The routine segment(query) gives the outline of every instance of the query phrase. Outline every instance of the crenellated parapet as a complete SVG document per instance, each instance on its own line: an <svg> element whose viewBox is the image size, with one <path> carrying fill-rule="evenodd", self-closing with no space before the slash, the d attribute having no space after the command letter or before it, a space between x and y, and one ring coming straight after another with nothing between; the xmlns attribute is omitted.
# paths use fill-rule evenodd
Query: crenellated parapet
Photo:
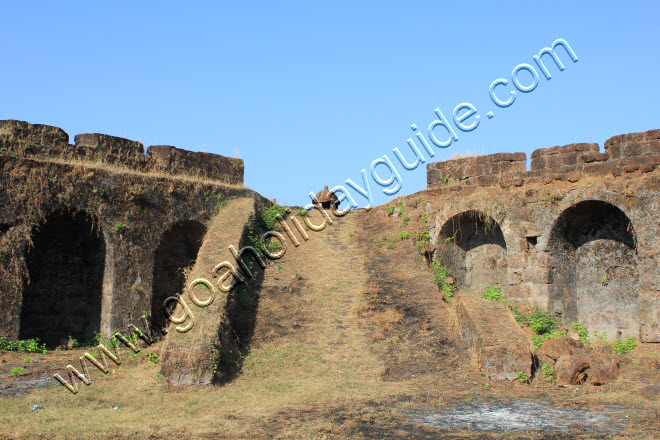
<svg viewBox="0 0 660 440"><path fill-rule="evenodd" d="M578 143L534 150L531 155L531 163L529 172L526 168L526 153L503 153L438 162L427 165L427 181L430 189L448 186L484 186L499 185L503 187L513 186L521 186L525 183L559 180L575 182L585 175L611 175L616 176L637 171L650 172L660 164L660 129L644 132L615 136L605 141L605 151L601 152L597 143Z"/></svg>
<svg viewBox="0 0 660 440"><path fill-rule="evenodd" d="M172 175L191 176L233 184L243 184L244 164L242 160L209 153L189 151L170 146L150 146L146 152L142 143L118 137L95 133L75 135L73 144L69 144L69 135L58 127L13 120L0 121L0 154L6 154L18 157L24 157L71 160L105 163L144 172L158 172Z"/></svg>

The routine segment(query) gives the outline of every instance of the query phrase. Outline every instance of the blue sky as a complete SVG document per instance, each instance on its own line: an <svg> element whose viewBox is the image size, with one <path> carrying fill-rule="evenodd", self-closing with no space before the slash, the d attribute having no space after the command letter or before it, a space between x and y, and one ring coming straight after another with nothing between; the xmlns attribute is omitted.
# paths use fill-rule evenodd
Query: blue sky
<svg viewBox="0 0 660 440"><path fill-rule="evenodd" d="M657 22L660 6L655 2L557 2L508 2L496 7L487 2L284 2L224 2L181 4L162 1L100 4L94 2L66 3L5 2L0 8L2 67L0 71L0 117L60 126L72 137L80 133L99 132L141 141L147 145L162 144L232 156L238 151L245 164L245 184L279 203L306 205L309 192L344 183L347 178L361 184L361 169L368 170L373 161L388 154L401 174L402 188L396 195L410 194L426 187L425 164L412 171L403 170L391 152L396 146L411 160L406 141L413 134L409 126L414 123L425 133L437 107L449 119L455 106L466 101L476 107L481 124L473 132L457 132L459 139L445 149L435 148L433 161L467 151L479 153L514 152L578 142L602 142L613 135L660 128L660 27ZM511 79L512 69L523 62L535 66L532 56L560 37L568 41L580 60L575 64L558 49L566 68L561 73L547 60L552 80L541 77L535 91L517 94L513 106L498 109L489 98L489 85L498 78ZM392 198L368 175L376 205ZM367 199L353 191L355 200L363 207ZM531 82L531 74L521 72L520 82Z"/></svg>

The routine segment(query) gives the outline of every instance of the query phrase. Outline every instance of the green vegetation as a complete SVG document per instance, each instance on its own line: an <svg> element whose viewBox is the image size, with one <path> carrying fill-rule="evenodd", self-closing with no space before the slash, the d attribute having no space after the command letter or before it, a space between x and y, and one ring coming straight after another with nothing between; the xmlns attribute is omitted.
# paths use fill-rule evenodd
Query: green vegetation
<svg viewBox="0 0 660 440"><path fill-rule="evenodd" d="M216 199L216 204L214 207L214 215L217 215L222 208L227 204L227 201L223 200L223 198L222 194L217 194L213 197Z"/></svg>
<svg viewBox="0 0 660 440"><path fill-rule="evenodd" d="M21 367L13 367L10 372L11 375L16 377L17 376L21 375L25 368Z"/></svg>
<svg viewBox="0 0 660 440"><path fill-rule="evenodd" d="M578 334L580 339L583 343L587 343L588 341L589 336L589 332L587 328L583 325L578 323L574 323L570 327L578 331Z"/></svg>
<svg viewBox="0 0 660 440"><path fill-rule="evenodd" d="M271 237L266 246L268 250L272 252L276 252L282 249L281 243L280 243L279 239L275 238L276 237Z"/></svg>
<svg viewBox="0 0 660 440"><path fill-rule="evenodd" d="M394 249L394 244L392 243L390 243L387 245L387 249Z"/></svg>
<svg viewBox="0 0 660 440"><path fill-rule="evenodd" d="M124 215L124 218L128 221L132 216L133 215L129 212L131 211L126 211Z"/></svg>
<svg viewBox="0 0 660 440"><path fill-rule="evenodd" d="M159 363L158 362L159 354L154 352L152 353L148 353L146 356L147 360L155 364Z"/></svg>
<svg viewBox="0 0 660 440"><path fill-rule="evenodd" d="M392 205L388 205L386 209L387 215L390 216L394 213L395 208L396 207Z"/></svg>
<svg viewBox="0 0 660 440"><path fill-rule="evenodd" d="M69 336L67 346L68 349L75 349L79 347L80 347L80 345L76 339Z"/></svg>
<svg viewBox="0 0 660 440"><path fill-rule="evenodd" d="M303 277L300 273L296 273L294 277L295 280L302 280L303 278Z"/></svg>
<svg viewBox="0 0 660 440"><path fill-rule="evenodd" d="M534 345L537 350L540 350L544 342L550 339L563 337L569 335L563 328L557 328L547 333L536 335L532 338Z"/></svg>
<svg viewBox="0 0 660 440"><path fill-rule="evenodd" d="M126 226L127 225L122 222L117 222L114 227L114 228L117 233L121 233L125 230Z"/></svg>
<svg viewBox="0 0 660 440"><path fill-rule="evenodd" d="M619 338L612 343L612 347L614 350L616 352L623 355L627 354L631 351L636 348L637 344L636 343L636 337L629 337L625 339Z"/></svg>
<svg viewBox="0 0 660 440"><path fill-rule="evenodd" d="M12 341L4 337L0 336L0 350L13 351L25 353L46 353L46 348L45 344L41 344L39 339L31 339L15 341Z"/></svg>
<svg viewBox="0 0 660 440"><path fill-rule="evenodd" d="M430 239L430 235L428 231L424 231L420 233L416 233L416 242L415 246L417 250L420 255L423 255L425 250L425 242L429 241Z"/></svg>
<svg viewBox="0 0 660 440"><path fill-rule="evenodd" d="M453 172L450 172L448 175L443 178L442 179L443 184L448 185L450 183Z"/></svg>
<svg viewBox="0 0 660 440"><path fill-rule="evenodd" d="M405 240L410 238L410 234L411 235L409 231L401 231L399 235L400 235L401 240Z"/></svg>
<svg viewBox="0 0 660 440"><path fill-rule="evenodd" d="M421 240L427 241L430 240L430 235L428 231L423 231L422 233L418 233L418 239Z"/></svg>
<svg viewBox="0 0 660 440"><path fill-rule="evenodd" d="M522 372L518 372L515 377L515 380L521 383L528 383L530 378L527 374Z"/></svg>
<svg viewBox="0 0 660 440"><path fill-rule="evenodd" d="M549 364L545 363L544 363L541 368L543 375L544 379L549 381L553 379L554 377L554 370Z"/></svg>
<svg viewBox="0 0 660 440"><path fill-rule="evenodd" d="M443 294L443 299L448 300L454 296L454 289L451 285L447 284L446 279L448 275L448 269L442 265L440 261L434 260L432 263L432 267L434 280Z"/></svg>
<svg viewBox="0 0 660 440"><path fill-rule="evenodd" d="M378 240L374 240L373 243L374 247L380 247L381 245L380 241Z"/></svg>
<svg viewBox="0 0 660 440"><path fill-rule="evenodd" d="M456 236L458 231L457 231L451 236L449 236L445 238L445 242L449 242L455 239Z"/></svg>
<svg viewBox="0 0 660 440"><path fill-rule="evenodd" d="M252 297L249 292L246 285L241 285L237 290L237 296L238 302L243 309L247 310L251 310L253 305Z"/></svg>
<svg viewBox="0 0 660 440"><path fill-rule="evenodd" d="M532 339L536 348L540 349L542 345L546 340L565 336L569 333L564 329L560 327L560 320L554 319L552 310L546 312L536 305L531 313L519 314L515 308L511 307L515 318L519 324L528 326L536 334Z"/></svg>
<svg viewBox="0 0 660 440"><path fill-rule="evenodd" d="M425 223L427 223L428 219L427 214L426 212L423 212L421 218L421 220Z"/></svg>
<svg viewBox="0 0 660 440"><path fill-rule="evenodd" d="M303 208L298 208L295 213L297 216L302 217L309 217L309 211Z"/></svg>
<svg viewBox="0 0 660 440"><path fill-rule="evenodd" d="M264 210L262 214L262 218L267 230L272 230L275 224L276 219L279 217L283 218L286 214L286 208L276 204L273 204L268 208Z"/></svg>
<svg viewBox="0 0 660 440"><path fill-rule="evenodd" d="M402 222L402 226L406 227L410 220L407 214L406 214L403 202L399 202L399 206L398 213L401 218Z"/></svg>
<svg viewBox="0 0 660 440"><path fill-rule="evenodd" d="M483 298L490 301L502 302L506 302L502 297L501 287L498 284L493 287L487 285L482 295Z"/></svg>
<svg viewBox="0 0 660 440"><path fill-rule="evenodd" d="M601 334L598 333L598 331L594 331L593 334L595 340L600 341L607 340L608 337L606 332L604 332Z"/></svg>
<svg viewBox="0 0 660 440"><path fill-rule="evenodd" d="M560 321L553 318L553 311L543 311L540 307L536 306L532 312L519 315L514 315L519 323L530 327L532 331L538 335L549 333L560 325Z"/></svg>

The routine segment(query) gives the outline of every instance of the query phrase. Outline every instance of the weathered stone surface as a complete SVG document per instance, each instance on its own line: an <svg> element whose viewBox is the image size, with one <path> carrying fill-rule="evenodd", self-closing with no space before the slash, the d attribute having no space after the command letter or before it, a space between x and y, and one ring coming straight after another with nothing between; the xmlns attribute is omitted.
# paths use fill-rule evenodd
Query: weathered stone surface
<svg viewBox="0 0 660 440"><path fill-rule="evenodd" d="M92 160L102 161L106 163L126 165L133 167L139 168L143 166L145 161L144 147L141 143L118 137L102 134L95 133L91 134L82 134L76 135L74 139L80 157Z"/></svg>
<svg viewBox="0 0 660 440"><path fill-rule="evenodd" d="M595 354L589 358L588 382L594 385L602 385L614 382L617 378L619 374L619 365L616 360Z"/></svg>
<svg viewBox="0 0 660 440"><path fill-rule="evenodd" d="M497 154L464 158L427 164L427 184L436 186L445 185L467 185L488 186L500 183L505 186L515 185L522 186L522 175L524 174L526 157L525 153L497 153Z"/></svg>
<svg viewBox="0 0 660 440"><path fill-rule="evenodd" d="M584 383L587 379L587 371L590 366L588 360L583 358L569 355L563 355L558 358L555 365L555 378L558 383L562 385L575 385Z"/></svg>
<svg viewBox="0 0 660 440"><path fill-rule="evenodd" d="M232 184L243 184L244 165L243 160L232 158L210 153L188 151L171 146L161 146L150 146L147 151L147 155L145 169L151 171L157 171L180 175L197 176Z"/></svg>
<svg viewBox="0 0 660 440"><path fill-rule="evenodd" d="M241 159L230 158L214 154L194 152L167 146L151 146L146 156L142 143L131 140L98 133L79 134L74 137L75 145L69 144L69 135L59 128L37 124L32 124L22 121L7 120L0 122L0 152L10 153L16 157L54 158L102 163L123 166L142 172L157 171L170 174L204 178L232 184L243 184L244 165Z"/></svg>
<svg viewBox="0 0 660 440"><path fill-rule="evenodd" d="M556 360L562 356L569 356L573 354L576 348L583 348L584 344L578 340L577 341L569 337L563 337L559 338L553 338L544 342L541 348L541 352L551 358Z"/></svg>
<svg viewBox="0 0 660 440"><path fill-rule="evenodd" d="M544 304L553 309L566 325L579 322L612 338L621 333L622 337L634 336L642 342L660 342L660 268L654 262L658 257L660 228L653 214L660 211L660 162L658 130L615 137L606 142L605 153L600 153L596 144L577 144L536 151L532 156L532 170L514 175L522 182L520 187L511 184L514 174L500 173L509 165L486 166L494 163L492 155L482 159L470 158L427 165L431 169L449 169L459 167L476 174L459 181L452 179L442 185L446 192L438 193L430 172L428 197L434 200L432 211L444 220L435 224L436 259L442 259L460 288L476 288L475 280L490 279L490 284L500 282L504 296L532 304ZM492 219L502 231L503 241L483 231L476 231L467 223L460 228L464 237L459 246L444 245L448 235L441 232L450 227L451 218L476 212ZM469 184L472 194L452 192L451 188L464 188ZM504 262L507 270L498 272L499 262ZM497 258L491 257L494 249L502 249ZM536 225L536 230L529 229L530 224Z"/></svg>
<svg viewBox="0 0 660 440"><path fill-rule="evenodd" d="M55 334L52 329L63 322L59 332L90 327L86 317L94 314L94 330L108 336L111 331L126 331L129 323L145 328L140 315L151 310L157 275L156 251L169 229L182 224L194 224L201 230L219 210L220 202L247 197L267 203L261 196L239 185L224 185L216 179L181 179L171 170L160 177L146 171L146 158L141 143L100 134L77 135L77 145L69 145L69 136L59 128L18 121L0 121L0 261L0 336L18 339L22 331L21 322L35 324L30 331L37 331L42 322L46 334ZM85 270L77 270L78 277L60 277L61 289L68 297L81 299L74 306L60 310L52 299L56 295L41 295L44 286L52 285L50 273L78 267L85 261ZM36 270L38 261L33 255L55 256L46 262L48 270ZM59 255L49 245L75 249L76 255ZM44 235L37 249L28 247L40 230ZM52 231L70 229L72 223L76 228L73 233L50 236ZM76 216L87 218L94 228L83 229ZM171 256L175 260L195 258L184 254ZM27 296L44 299L43 303L27 300ZM83 278L94 281L92 289ZM34 286L29 286L28 279L36 280ZM31 307L23 307L24 299ZM30 317L21 319L21 312ZM190 237L182 235L180 242ZM106 166L114 162L115 167Z"/></svg>

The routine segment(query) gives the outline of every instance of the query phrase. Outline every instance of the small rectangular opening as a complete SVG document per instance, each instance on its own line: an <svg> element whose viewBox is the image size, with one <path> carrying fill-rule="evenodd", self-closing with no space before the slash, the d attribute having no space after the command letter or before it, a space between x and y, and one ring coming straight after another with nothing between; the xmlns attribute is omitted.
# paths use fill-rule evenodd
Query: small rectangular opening
<svg viewBox="0 0 660 440"><path fill-rule="evenodd" d="M533 250L535 250L537 243L537 237L528 237L526 238L527 242L527 249L530 253Z"/></svg>

